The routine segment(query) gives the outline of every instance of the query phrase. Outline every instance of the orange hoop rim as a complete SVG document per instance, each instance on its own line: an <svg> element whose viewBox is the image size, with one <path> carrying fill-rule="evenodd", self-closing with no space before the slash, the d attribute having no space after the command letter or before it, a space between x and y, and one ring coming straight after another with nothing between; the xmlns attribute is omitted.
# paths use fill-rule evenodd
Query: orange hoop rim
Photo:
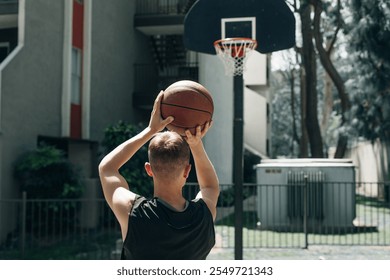
<svg viewBox="0 0 390 280"><path fill-rule="evenodd" d="M230 43L239 42L243 43L247 45L253 44L253 48L254 50L257 46L257 40L249 38L241 37L237 37L235 38L226 38L217 40L214 42L214 46L216 47L220 47L222 43Z"/></svg>
<svg viewBox="0 0 390 280"><path fill-rule="evenodd" d="M237 37L233 38L227 38L216 40L214 43L214 47L217 55L222 61L225 67L225 73L228 75L234 75L232 76L242 75L245 68L245 64L248 56L252 51L256 49L257 45L257 41L254 39L242 37Z"/></svg>

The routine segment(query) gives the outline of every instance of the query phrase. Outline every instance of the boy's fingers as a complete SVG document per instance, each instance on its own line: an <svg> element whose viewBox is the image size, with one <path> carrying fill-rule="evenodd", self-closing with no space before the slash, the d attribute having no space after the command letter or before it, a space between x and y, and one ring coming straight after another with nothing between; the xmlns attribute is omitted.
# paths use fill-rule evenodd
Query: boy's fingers
<svg viewBox="0 0 390 280"><path fill-rule="evenodd" d="M160 92L157 96L155 100L155 105L159 104L160 103L163 96L163 91L160 91Z"/></svg>
<svg viewBox="0 0 390 280"><path fill-rule="evenodd" d="M163 121L164 125L166 125L172 122L173 120L174 122L174 117L173 116L169 116Z"/></svg>
<svg viewBox="0 0 390 280"><path fill-rule="evenodd" d="M202 127L200 125L196 127L196 136L200 136L202 131Z"/></svg>
<svg viewBox="0 0 390 280"><path fill-rule="evenodd" d="M185 130L185 134L187 138L187 139L192 137L192 132L191 134L190 130L186 129L188 130Z"/></svg>
<svg viewBox="0 0 390 280"><path fill-rule="evenodd" d="M209 122L208 122L206 123L205 123L203 131L205 133L208 131L209 127Z"/></svg>

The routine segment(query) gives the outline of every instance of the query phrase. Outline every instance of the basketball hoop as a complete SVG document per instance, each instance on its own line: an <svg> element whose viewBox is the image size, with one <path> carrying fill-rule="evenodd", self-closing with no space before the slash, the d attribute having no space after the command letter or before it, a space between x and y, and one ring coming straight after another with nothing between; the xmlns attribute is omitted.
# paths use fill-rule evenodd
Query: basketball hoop
<svg viewBox="0 0 390 280"><path fill-rule="evenodd" d="M224 39L221 39L214 42L214 46L217 54L224 64L225 68L226 75L233 76L242 75L245 68L246 59L251 52L255 49L257 45L257 41L253 39L247 38L228 38Z"/></svg>

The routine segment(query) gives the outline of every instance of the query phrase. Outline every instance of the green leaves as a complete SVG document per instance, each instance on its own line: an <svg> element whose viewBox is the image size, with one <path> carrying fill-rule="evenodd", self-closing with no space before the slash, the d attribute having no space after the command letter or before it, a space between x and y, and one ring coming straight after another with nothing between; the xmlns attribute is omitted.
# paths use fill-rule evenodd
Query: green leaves
<svg viewBox="0 0 390 280"><path fill-rule="evenodd" d="M136 193L150 198L153 194L153 181L146 173L144 169L144 165L148 160L147 145L145 145L120 169L121 174L125 178L129 185L131 190ZM136 125L121 121L117 121L119 122L106 128L104 132L104 137L102 143L106 154L125 141L136 135L144 129L144 125L140 124Z"/></svg>
<svg viewBox="0 0 390 280"><path fill-rule="evenodd" d="M33 150L29 151L23 154L15 163L15 178L19 181L22 191L26 191L29 198L76 198L80 197L82 193L81 176L80 172L65 157L63 152L51 146L41 146Z"/></svg>
<svg viewBox="0 0 390 280"><path fill-rule="evenodd" d="M63 152L50 146L42 146L44 147L39 147L35 150L27 153L21 158L16 166L16 171L20 173L31 171L35 171L60 162L62 161L64 156Z"/></svg>
<svg viewBox="0 0 390 280"><path fill-rule="evenodd" d="M348 90L354 95L354 99L358 107L355 111L355 124L359 134L370 140L381 139L389 139L390 135L390 43L390 2L381 0L350 0L350 5L351 21L348 29L350 58L354 61L355 66L349 74L353 82L349 84Z"/></svg>

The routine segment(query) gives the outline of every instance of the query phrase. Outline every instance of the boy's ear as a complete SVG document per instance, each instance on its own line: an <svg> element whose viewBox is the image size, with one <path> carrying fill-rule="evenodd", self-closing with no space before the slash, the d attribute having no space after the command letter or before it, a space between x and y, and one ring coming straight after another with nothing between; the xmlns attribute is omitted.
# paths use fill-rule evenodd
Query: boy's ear
<svg viewBox="0 0 390 280"><path fill-rule="evenodd" d="M189 175L191 168L192 167L191 164L188 164L185 169L184 173L184 177L187 179Z"/></svg>
<svg viewBox="0 0 390 280"><path fill-rule="evenodd" d="M153 177L153 174L150 163L149 162L145 162L144 167L148 176Z"/></svg>

